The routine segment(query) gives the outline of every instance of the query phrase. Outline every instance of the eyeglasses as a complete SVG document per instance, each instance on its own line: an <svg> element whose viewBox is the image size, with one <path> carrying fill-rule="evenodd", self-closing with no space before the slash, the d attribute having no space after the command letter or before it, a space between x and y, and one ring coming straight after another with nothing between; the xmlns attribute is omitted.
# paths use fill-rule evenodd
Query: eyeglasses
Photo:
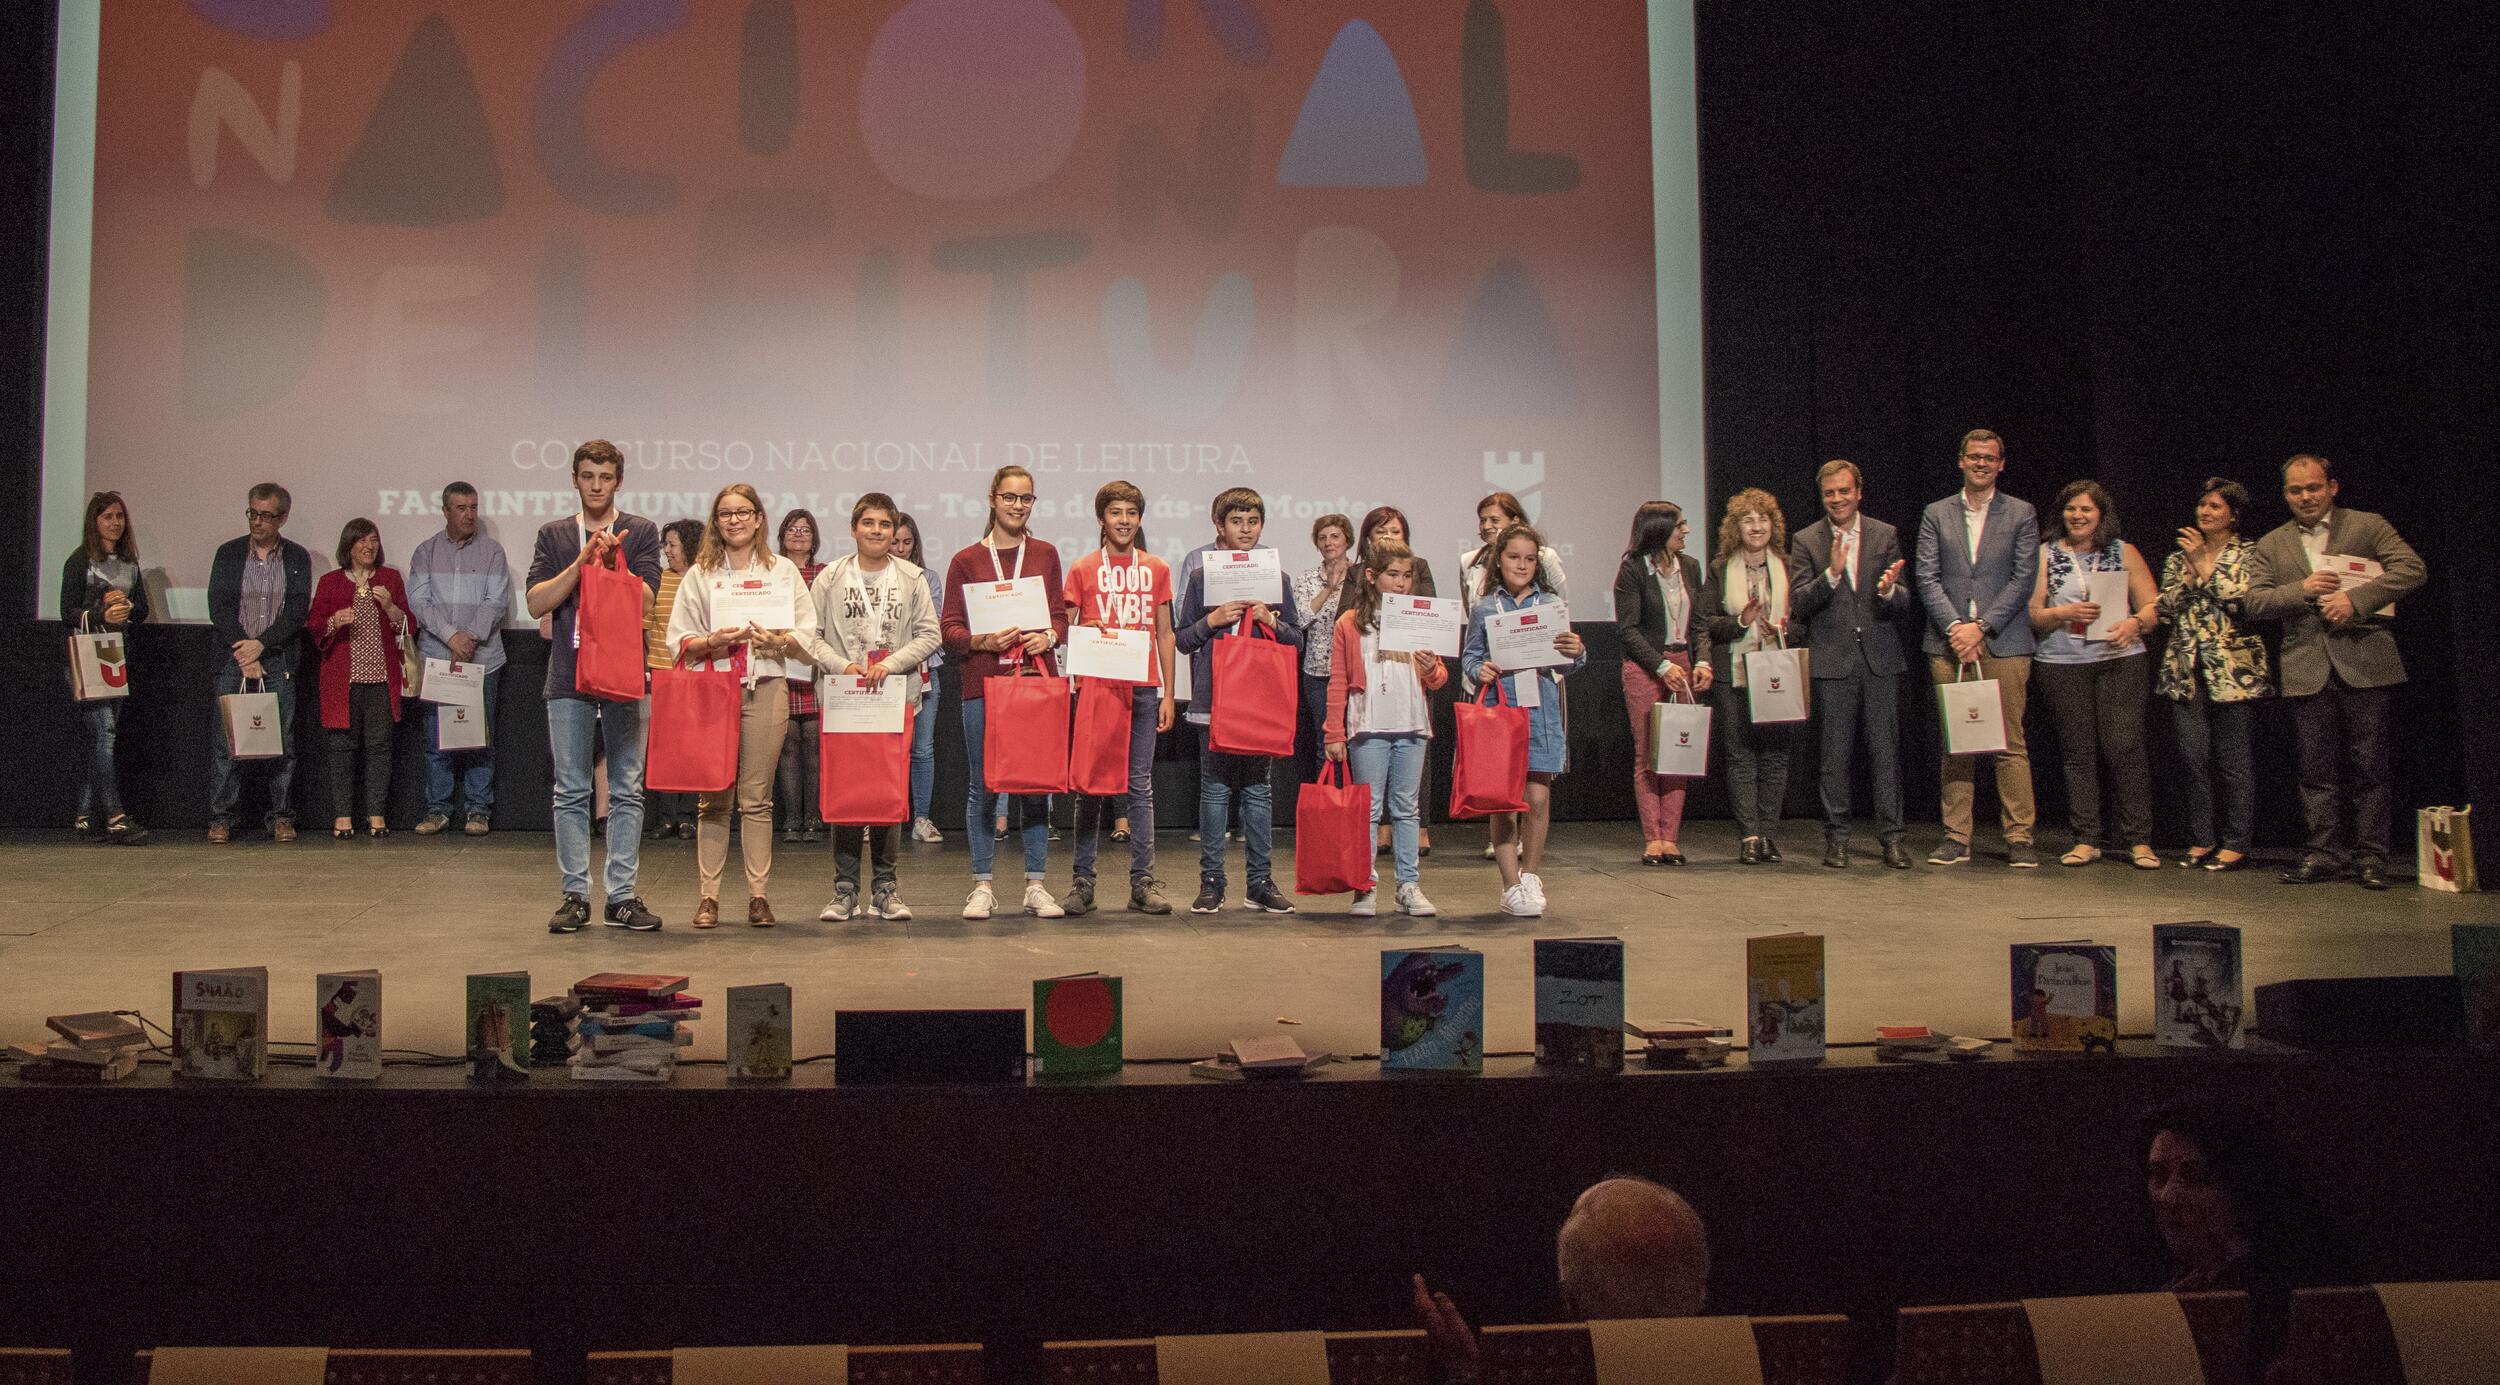
<svg viewBox="0 0 2500 1385"><path fill-rule="evenodd" d="M247 508L246 515L247 521L262 521L277 522L285 519L285 511L267 510L256 508Z"/></svg>
<svg viewBox="0 0 2500 1385"><path fill-rule="evenodd" d="M993 499L1002 504L1017 508L1030 508L1035 502L1036 497L1032 494L997 492L993 492Z"/></svg>
<svg viewBox="0 0 2500 1385"><path fill-rule="evenodd" d="M759 511L751 508L742 508L716 511L715 520L722 522L755 520L759 515Z"/></svg>

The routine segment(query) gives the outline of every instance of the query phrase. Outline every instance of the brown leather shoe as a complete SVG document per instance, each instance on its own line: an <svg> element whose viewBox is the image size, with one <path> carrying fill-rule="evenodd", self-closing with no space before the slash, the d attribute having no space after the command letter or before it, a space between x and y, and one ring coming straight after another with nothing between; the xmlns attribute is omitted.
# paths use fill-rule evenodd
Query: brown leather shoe
<svg viewBox="0 0 2500 1385"><path fill-rule="evenodd" d="M720 908L717 900L708 897L701 900L694 915L692 927L699 930L707 930L718 926Z"/></svg>
<svg viewBox="0 0 2500 1385"><path fill-rule="evenodd" d="M766 899L760 896L750 898L748 918L751 925L757 927L769 927L777 925L777 921Z"/></svg>
<svg viewBox="0 0 2500 1385"><path fill-rule="evenodd" d="M231 840L231 825L224 823L211 823L207 829L207 841L211 844L219 845L228 844Z"/></svg>
<svg viewBox="0 0 2500 1385"><path fill-rule="evenodd" d="M298 838L295 823L289 819L279 819L271 826L272 841L283 844L293 842Z"/></svg>

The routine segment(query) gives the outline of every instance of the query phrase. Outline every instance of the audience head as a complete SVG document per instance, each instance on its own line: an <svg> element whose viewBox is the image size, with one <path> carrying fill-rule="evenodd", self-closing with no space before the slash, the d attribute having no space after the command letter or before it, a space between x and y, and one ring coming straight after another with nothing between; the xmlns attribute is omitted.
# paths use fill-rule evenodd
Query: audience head
<svg viewBox="0 0 2500 1385"><path fill-rule="evenodd" d="M1495 491L1481 498L1476 508L1479 542L1490 543L1505 526L1529 522L1517 496L1507 491Z"/></svg>
<svg viewBox="0 0 2500 1385"><path fill-rule="evenodd" d="M1964 435L1959 446L1958 465L1964 476L1966 489L1977 490L1993 489L2006 468L2004 441L1992 431L1981 428L1971 430Z"/></svg>
<svg viewBox="0 0 2500 1385"><path fill-rule="evenodd" d="M768 522L760 497L752 486L741 482L723 487L713 498L699 551L694 562L705 570L719 567L728 553L752 548L759 557L769 558L772 551L765 532Z"/></svg>
<svg viewBox="0 0 2500 1385"><path fill-rule="evenodd" d="M340 569L378 568L385 562L376 524L368 518L356 517L346 522L342 529L335 554L335 563Z"/></svg>
<svg viewBox="0 0 2500 1385"><path fill-rule="evenodd" d="M1764 550L1775 557L1785 558L1787 537L1784 516L1775 498L1767 491L1757 488L1745 488L1729 498L1719 531L1716 561L1721 567L1742 553Z"/></svg>
<svg viewBox="0 0 2500 1385"><path fill-rule="evenodd" d="M1680 507L1670 501L1654 500L1642 504L1634 514L1625 556L1649 560L1680 550L1686 525Z"/></svg>
<svg viewBox="0 0 2500 1385"><path fill-rule="evenodd" d="M1256 547L1263 532L1265 512L1263 499L1255 489L1234 486L1218 494L1211 508L1217 530L1217 539L1222 546L1238 551Z"/></svg>
<svg viewBox="0 0 2500 1385"><path fill-rule="evenodd" d="M2331 1241L2322 1210L2311 1201L2290 1147L2270 1124L2248 1112L2224 1105L2183 1103L2154 1109L2138 1119L2133 1147L2152 1223L2177 1276L2206 1284L2238 1261L2255 1260L2263 1277L2296 1277L2323 1267L2321 1251Z"/></svg>
<svg viewBox="0 0 2500 1385"><path fill-rule="evenodd" d="M1094 509L1102 542L1109 544L1114 542L1143 551L1145 546L1142 527L1145 499L1140 488L1124 480L1113 480L1099 488L1094 499Z"/></svg>
<svg viewBox="0 0 2500 1385"><path fill-rule="evenodd" d="M1035 486L1030 473L1023 467L1011 464L999 468L994 473L988 492L989 512L981 536L986 540L994 531L1021 543L1031 518L1035 501Z"/></svg>
<svg viewBox="0 0 2500 1385"><path fill-rule="evenodd" d="M920 536L916 521L909 513L898 511L895 516L895 535L892 547L893 555L920 564Z"/></svg>
<svg viewBox="0 0 2500 1385"><path fill-rule="evenodd" d="M445 486L439 498L447 534L456 542L466 543L478 531L480 507L478 492L472 484L464 481L455 481Z"/></svg>
<svg viewBox="0 0 2500 1385"><path fill-rule="evenodd" d="M1710 1268L1710 1251L1703 1220L1682 1197L1662 1184L1634 1176L1613 1176L1581 1193L1555 1239L1560 1292L1574 1315L1589 1320L1690 1316L1703 1310Z"/></svg>
<svg viewBox="0 0 2500 1385"><path fill-rule="evenodd" d="M247 522L252 540L261 544L274 544L291 511L291 498L285 487L273 482L263 482L252 487L247 493Z"/></svg>
<svg viewBox="0 0 2500 1385"><path fill-rule="evenodd" d="M138 552L126 505L119 492L102 491L93 494L85 509L82 544L84 553L90 560L117 557L134 563L138 562Z"/></svg>
<svg viewBox="0 0 2500 1385"><path fill-rule="evenodd" d="M2200 491L2196 513L2197 529L2210 536L2238 534L2251 499L2245 487L2235 481L2217 476L2207 478Z"/></svg>
<svg viewBox="0 0 2500 1385"><path fill-rule="evenodd" d="M1353 551L1355 528L1353 521L1343 514L1331 513L1320 517L1312 526L1311 539L1314 547L1325 561L1332 561Z"/></svg>
<svg viewBox="0 0 2500 1385"><path fill-rule="evenodd" d="M1833 459L1823 464L1816 473L1817 490L1826 516L1836 528L1845 528L1855 519L1863 498L1863 476L1856 464L1844 459Z"/></svg>
<svg viewBox="0 0 2500 1385"><path fill-rule="evenodd" d="M821 539L817 522L811 511L797 507L785 515L775 535L775 544L780 552L802 566L816 564L821 547Z"/></svg>
<svg viewBox="0 0 2500 1385"><path fill-rule="evenodd" d="M1374 543L1381 541L1395 542L1412 549L1413 541L1406 516L1396 507L1384 505L1376 507L1367 513L1357 531L1356 551L1358 556L1367 554Z"/></svg>
<svg viewBox="0 0 2500 1385"><path fill-rule="evenodd" d="M695 557L701 550L705 528L705 522L689 518L673 521L662 529L662 551L664 563L668 569L682 574L691 566Z"/></svg>
<svg viewBox="0 0 2500 1385"><path fill-rule="evenodd" d="M2340 487L2332 475L2332 461L2322 456L2306 453L2293 455L2281 468L2285 499L2296 521L2303 525L2312 525L2321 521L2333 507Z"/></svg>
<svg viewBox="0 0 2500 1385"><path fill-rule="evenodd" d="M2059 493L2054 506L2054 539L2082 549L2099 549L2118 541L2122 536L2115 502L2108 490L2095 480L2083 479L2068 483Z"/></svg>

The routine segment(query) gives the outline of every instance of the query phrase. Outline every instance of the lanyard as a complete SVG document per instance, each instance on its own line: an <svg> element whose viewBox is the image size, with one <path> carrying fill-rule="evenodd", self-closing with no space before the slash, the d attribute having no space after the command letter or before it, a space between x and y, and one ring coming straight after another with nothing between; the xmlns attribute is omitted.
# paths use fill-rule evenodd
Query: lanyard
<svg viewBox="0 0 2500 1385"><path fill-rule="evenodd" d="M981 546L988 552L995 579L999 581L1020 580L1024 561L1026 544L1024 540L1020 540L1016 548L1017 554L1016 564L1012 575L1005 570L998 557L999 550L984 540Z"/></svg>

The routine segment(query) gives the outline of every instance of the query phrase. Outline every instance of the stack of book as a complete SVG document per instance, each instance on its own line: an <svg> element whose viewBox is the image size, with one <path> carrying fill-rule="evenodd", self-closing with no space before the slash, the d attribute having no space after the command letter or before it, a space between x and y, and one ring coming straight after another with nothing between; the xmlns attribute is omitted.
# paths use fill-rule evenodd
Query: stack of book
<svg viewBox="0 0 2500 1385"><path fill-rule="evenodd" d="M1226 1081L1296 1079L1317 1068L1335 1062L1333 1054L1307 1052L1290 1036L1279 1035L1256 1038L1233 1039L1222 1052L1190 1065L1194 1076Z"/></svg>
<svg viewBox="0 0 2500 1385"><path fill-rule="evenodd" d="M530 1008L530 1062L532 1067L552 1067L565 1065L580 1046L576 1023L582 1011L582 1003L569 994L534 1000Z"/></svg>
<svg viewBox="0 0 2500 1385"><path fill-rule="evenodd" d="M24 1080L63 1083L92 1083L118 1081L134 1073L147 1040L143 1030L126 1018L106 1012L49 1017L45 1022L58 1038L11 1045L20 1060L19 1073Z"/></svg>
<svg viewBox="0 0 2500 1385"><path fill-rule="evenodd" d="M1673 1019L1651 1023L1627 1020L1622 1023L1621 1032L1645 1040L1644 1064L1652 1069L1703 1068L1724 1066L1732 1050L1733 1029L1688 1019Z"/></svg>
<svg viewBox="0 0 2500 1385"><path fill-rule="evenodd" d="M1923 1024L1878 1024L1876 1054L1878 1061L1945 1063L1979 1060L1986 1057L1992 1048L1991 1040L1950 1036Z"/></svg>
<svg viewBox="0 0 2500 1385"><path fill-rule="evenodd" d="M679 1050L693 1042L685 1023L699 1017L702 1000L683 994L688 977L602 972L583 979L572 988L571 995L582 1006L577 1022L580 1045L567 1061L575 1080L665 1083L671 1079Z"/></svg>

